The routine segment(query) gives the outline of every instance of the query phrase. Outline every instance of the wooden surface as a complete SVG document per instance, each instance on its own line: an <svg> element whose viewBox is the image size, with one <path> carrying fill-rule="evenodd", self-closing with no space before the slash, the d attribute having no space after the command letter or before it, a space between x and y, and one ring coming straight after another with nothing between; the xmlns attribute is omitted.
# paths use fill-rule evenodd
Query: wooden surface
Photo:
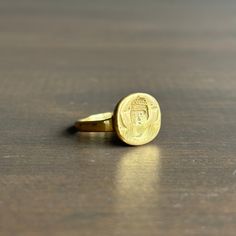
<svg viewBox="0 0 236 236"><path fill-rule="evenodd" d="M236 53L236 1L203 0L157 1L65 1L25 1L2 0L0 4L0 188L0 236L84 236L97 235L102 236L125 235L129 236L156 235L172 236L207 235L235 235L236 229ZM121 145L112 134L71 134L67 129L77 119L93 113L111 111L120 98L130 93L139 91L153 94L161 104L163 121L160 134L154 142L141 147L129 147Z"/></svg>

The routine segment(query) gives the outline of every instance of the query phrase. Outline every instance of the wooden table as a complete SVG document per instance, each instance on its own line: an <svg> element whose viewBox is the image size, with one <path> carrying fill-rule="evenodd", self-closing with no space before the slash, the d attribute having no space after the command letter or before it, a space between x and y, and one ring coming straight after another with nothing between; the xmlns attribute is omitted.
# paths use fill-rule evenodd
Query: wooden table
<svg viewBox="0 0 236 236"><path fill-rule="evenodd" d="M151 235L176 236L202 235L210 236L235 235L236 229L236 44L236 1L202 1L107 1L55 1L9 0L0 2L0 191L0 236L87 236L94 235L108 236L119 235L136 236ZM112 111L119 98L138 91L153 94L160 101L163 117L161 132L157 139L148 145L136 147L122 146L111 133L71 134L68 130L75 120L93 113Z"/></svg>

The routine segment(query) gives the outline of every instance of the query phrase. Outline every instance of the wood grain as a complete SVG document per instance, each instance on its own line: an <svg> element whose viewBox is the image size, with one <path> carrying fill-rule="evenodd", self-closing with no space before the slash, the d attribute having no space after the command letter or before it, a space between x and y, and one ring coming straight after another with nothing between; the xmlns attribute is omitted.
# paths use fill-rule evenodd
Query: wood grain
<svg viewBox="0 0 236 236"><path fill-rule="evenodd" d="M167 1L59 1L5 0L0 2L0 187L0 235L7 236L54 236L126 235L130 236L153 235L175 236L204 235L210 236L235 235L236 227L236 96L236 34L235 25L236 5L234 1L193 0ZM73 134L67 130L77 119L94 113L112 111L117 101L132 92L147 92L156 97L160 103L163 118L160 134L151 144L134 148L121 145L113 134Z"/></svg>

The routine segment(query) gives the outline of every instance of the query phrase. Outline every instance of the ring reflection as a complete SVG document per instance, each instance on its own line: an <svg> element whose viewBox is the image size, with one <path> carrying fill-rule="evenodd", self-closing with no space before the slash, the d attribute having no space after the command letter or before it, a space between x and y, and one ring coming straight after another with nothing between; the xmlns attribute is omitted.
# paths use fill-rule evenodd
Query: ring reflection
<svg viewBox="0 0 236 236"><path fill-rule="evenodd" d="M139 207L148 208L153 205L153 201L157 202L158 192L159 173L160 167L160 153L159 148L153 145L144 146L133 148L128 152L123 155L117 167L116 182L116 210L121 211L125 210L127 213L131 213L134 209Z"/></svg>

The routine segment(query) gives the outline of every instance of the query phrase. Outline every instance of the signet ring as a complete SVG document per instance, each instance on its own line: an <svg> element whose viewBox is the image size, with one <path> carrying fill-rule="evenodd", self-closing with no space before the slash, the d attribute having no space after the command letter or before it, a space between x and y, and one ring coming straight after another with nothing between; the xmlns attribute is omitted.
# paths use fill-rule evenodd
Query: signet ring
<svg viewBox="0 0 236 236"><path fill-rule="evenodd" d="M161 124L161 112L159 104L156 99L152 96L146 93L133 93L121 99L116 106L113 112L109 112L92 115L88 117L81 119L75 122L75 127L78 131L83 132L115 132L120 139L127 144L136 146L141 145L148 143L154 139L158 134L160 130Z"/></svg>

